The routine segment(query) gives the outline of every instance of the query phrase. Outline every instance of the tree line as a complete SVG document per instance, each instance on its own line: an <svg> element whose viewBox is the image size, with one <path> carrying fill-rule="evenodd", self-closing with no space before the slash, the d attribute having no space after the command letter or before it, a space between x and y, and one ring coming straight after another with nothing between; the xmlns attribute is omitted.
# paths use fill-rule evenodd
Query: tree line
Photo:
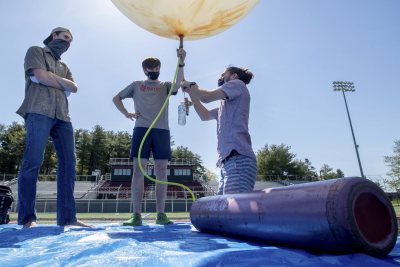
<svg viewBox="0 0 400 267"><path fill-rule="evenodd" d="M309 181L325 179L341 178L345 175L342 170L338 169L335 170L327 164L322 165L318 172L309 159L305 158L304 160L297 159L295 154L290 151L291 147L284 144L278 145L265 145L264 147L257 151L257 159L259 179L262 180L280 180L284 179L291 180L305 180Z"/></svg>
<svg viewBox="0 0 400 267"><path fill-rule="evenodd" d="M386 174L388 174L390 178L385 179L383 182L387 184L390 190L400 193L400 139L394 141L393 151L393 155L389 156L385 156L385 158L384 159L389 168L389 172Z"/></svg>
<svg viewBox="0 0 400 267"><path fill-rule="evenodd" d="M75 129L75 137L77 164L77 175L89 175L95 170L100 170L102 174L110 172L109 158L125 158L129 157L131 139L132 135L125 131L108 131L99 125L96 125L92 130L80 129ZM306 180L329 179L333 178L344 177L344 173L339 169L335 170L325 163L318 171L308 159L301 160L297 159L295 154L290 151L291 147L282 143L281 145L266 145L257 152L258 171L259 179L264 180L274 180L291 179ZM0 173L16 174L19 170L25 146L25 129L23 124L14 122L10 125L6 126L0 123ZM189 150L187 147L180 146L172 149L172 159L179 159L181 158L190 159L195 162L195 168L194 173L200 175L213 176L204 166L200 156ZM50 137L46 147L42 166L40 170L40 174L54 174L57 167L57 156Z"/></svg>
<svg viewBox="0 0 400 267"><path fill-rule="evenodd" d="M74 129L77 164L76 168L78 175L91 175L92 171L96 170L100 170L102 174L111 172L109 162L110 158L128 158L130 153L130 147L132 135L125 131L107 131L98 124L91 131L84 129ZM19 171L25 147L25 136L26 132L23 124L14 122L7 126L0 123L0 173L15 174ZM208 171L204 166L200 156L190 151L187 147L180 146L172 150L172 159L190 159L194 165L194 174L202 175ZM56 152L53 145L50 137L46 147L43 158L43 163L40 170L40 174L55 174L57 166L57 159Z"/></svg>

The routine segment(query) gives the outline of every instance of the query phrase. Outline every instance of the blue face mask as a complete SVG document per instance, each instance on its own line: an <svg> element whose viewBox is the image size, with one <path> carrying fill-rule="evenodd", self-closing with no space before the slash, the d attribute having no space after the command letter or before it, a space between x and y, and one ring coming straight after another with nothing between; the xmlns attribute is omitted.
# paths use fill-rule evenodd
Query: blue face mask
<svg viewBox="0 0 400 267"><path fill-rule="evenodd" d="M218 87L221 87L225 82L223 77L222 77L218 79Z"/></svg>
<svg viewBox="0 0 400 267"><path fill-rule="evenodd" d="M69 42L62 39L55 39L53 40L46 45L50 48L50 49L57 60L60 60L63 53L67 51L70 45L70 43Z"/></svg>
<svg viewBox="0 0 400 267"><path fill-rule="evenodd" d="M147 75L150 80L157 80L159 76L160 72L148 72Z"/></svg>

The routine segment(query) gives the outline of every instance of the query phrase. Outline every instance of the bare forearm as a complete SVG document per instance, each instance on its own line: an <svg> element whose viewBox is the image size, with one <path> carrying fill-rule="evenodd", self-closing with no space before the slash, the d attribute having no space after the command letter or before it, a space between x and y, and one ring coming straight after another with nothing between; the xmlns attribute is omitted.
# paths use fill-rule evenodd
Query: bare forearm
<svg viewBox="0 0 400 267"><path fill-rule="evenodd" d="M125 116L129 113L124 106L122 101L118 95L113 98L113 102L119 111Z"/></svg>
<svg viewBox="0 0 400 267"><path fill-rule="evenodd" d="M59 89L64 91L77 92L77 87L76 83L70 80L61 77L51 72L39 69L36 69L32 71L38 82L44 85Z"/></svg>
<svg viewBox="0 0 400 267"><path fill-rule="evenodd" d="M140 113L139 112L131 113L128 111L126 109L119 95L115 95L113 99L113 102L119 111L127 118L133 121L133 120L138 118L140 115Z"/></svg>
<svg viewBox="0 0 400 267"><path fill-rule="evenodd" d="M52 73L51 72L51 76L53 76L55 78L62 88L61 89L75 93L77 92L78 88L76 83L72 81L65 78L63 78L59 76Z"/></svg>
<svg viewBox="0 0 400 267"><path fill-rule="evenodd" d="M204 107L204 106L197 97L192 94L190 94L191 100L195 109L196 112L199 116L202 121L206 121L214 119L211 117L209 110Z"/></svg>
<svg viewBox="0 0 400 267"><path fill-rule="evenodd" d="M195 90L192 90L192 94L200 100L201 102L205 103L209 103L217 100L221 100L225 98L226 98L225 94L221 89L217 89L213 91L208 91L201 89L197 87Z"/></svg>
<svg viewBox="0 0 400 267"><path fill-rule="evenodd" d="M183 67L179 67L177 77L176 82L173 88L173 92L177 92L179 88L181 83L184 79L184 69Z"/></svg>

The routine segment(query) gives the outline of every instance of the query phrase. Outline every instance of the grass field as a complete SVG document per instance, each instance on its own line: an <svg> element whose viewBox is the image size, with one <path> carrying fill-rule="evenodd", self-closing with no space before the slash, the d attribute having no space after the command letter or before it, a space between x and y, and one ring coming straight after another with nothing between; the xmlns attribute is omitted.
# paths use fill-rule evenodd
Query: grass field
<svg viewBox="0 0 400 267"><path fill-rule="evenodd" d="M129 213L78 213L77 218L84 221L109 222L121 222L130 218L131 214ZM56 217L56 213L37 213L37 219L39 223L55 223ZM189 213L167 213L167 215L171 220L180 221L189 221ZM156 219L156 213L143 213L142 216L144 221L150 221ZM17 219L17 213L10 213L10 218L11 222L15 222Z"/></svg>
<svg viewBox="0 0 400 267"><path fill-rule="evenodd" d="M393 205L395 210L396 215L399 219L400 215L400 205Z"/></svg>

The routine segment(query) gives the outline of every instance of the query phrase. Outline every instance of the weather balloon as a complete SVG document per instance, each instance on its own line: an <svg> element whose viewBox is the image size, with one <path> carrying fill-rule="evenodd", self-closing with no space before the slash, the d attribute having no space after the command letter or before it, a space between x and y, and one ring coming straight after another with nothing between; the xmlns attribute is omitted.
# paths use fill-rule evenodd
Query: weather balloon
<svg viewBox="0 0 400 267"><path fill-rule="evenodd" d="M258 0L163 0L111 0L118 9L133 22L144 29L160 36L175 39L183 37L187 40L191 40L205 38L219 33L227 29L236 23L242 18L257 4Z"/></svg>

